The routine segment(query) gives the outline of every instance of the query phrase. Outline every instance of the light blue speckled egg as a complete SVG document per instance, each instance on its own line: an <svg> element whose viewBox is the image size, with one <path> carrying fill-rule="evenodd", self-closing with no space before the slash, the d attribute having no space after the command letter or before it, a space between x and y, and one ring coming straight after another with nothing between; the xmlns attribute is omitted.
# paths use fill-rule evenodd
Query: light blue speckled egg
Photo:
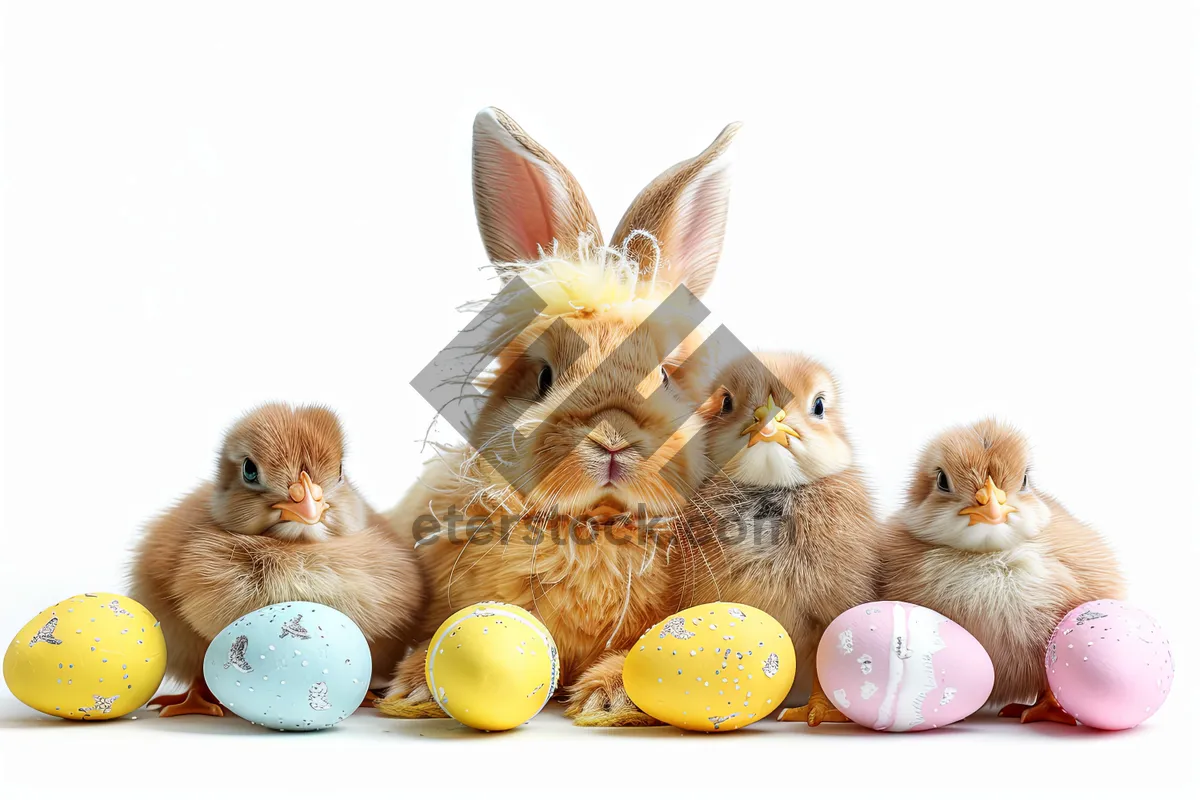
<svg viewBox="0 0 1200 800"><path fill-rule="evenodd" d="M209 687L223 705L248 721L278 730L301 731L329 728L352 714L365 697L373 668L367 639L354 622L338 610L317 603L291 602L268 606L239 618L221 631L208 648L204 662L204 677Z"/></svg>

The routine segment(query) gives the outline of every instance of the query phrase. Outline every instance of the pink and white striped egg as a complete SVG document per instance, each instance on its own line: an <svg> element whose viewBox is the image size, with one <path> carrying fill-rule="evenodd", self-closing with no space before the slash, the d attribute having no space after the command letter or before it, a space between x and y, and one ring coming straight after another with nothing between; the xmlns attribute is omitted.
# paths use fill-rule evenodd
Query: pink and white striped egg
<svg viewBox="0 0 1200 800"><path fill-rule="evenodd" d="M987 701L994 684L994 667L984 648L969 632L948 618L927 608L905 602L881 601L860 605L841 614L825 631L818 646L816 664L818 677L825 694L845 715L858 724L881 731L922 731L954 723L974 713Z"/></svg>
<svg viewBox="0 0 1200 800"><path fill-rule="evenodd" d="M1173 681L1174 668L1169 642L1161 626L1145 612L1116 600L1103 599L1086 603L1069 612L1057 626L1049 641L1045 662L1047 678L1057 700L1064 709L1084 725L1105 730L1121 730L1135 727L1154 714L1166 699Z"/></svg>

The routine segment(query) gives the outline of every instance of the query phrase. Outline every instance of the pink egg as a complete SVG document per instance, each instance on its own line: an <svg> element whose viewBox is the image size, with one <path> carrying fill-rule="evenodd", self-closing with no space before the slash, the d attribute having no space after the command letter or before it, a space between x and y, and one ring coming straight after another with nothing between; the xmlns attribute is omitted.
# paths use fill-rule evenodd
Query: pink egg
<svg viewBox="0 0 1200 800"><path fill-rule="evenodd" d="M818 647L816 663L819 680L824 692L846 716L863 726L885 731L920 731L951 724L977 711L988 699L994 684L993 664L981 644L961 626L934 611L911 603L885 601L862 604L838 616L824 633Z"/></svg>
<svg viewBox="0 0 1200 800"><path fill-rule="evenodd" d="M1173 679L1173 661L1167 636L1155 620L1142 611L1115 600L1098 600L1086 603L1069 612L1057 626L1049 642L1045 663L1049 685L1062 707L1084 725L1107 730L1120 730L1135 727L1155 713L1168 696Z"/></svg>

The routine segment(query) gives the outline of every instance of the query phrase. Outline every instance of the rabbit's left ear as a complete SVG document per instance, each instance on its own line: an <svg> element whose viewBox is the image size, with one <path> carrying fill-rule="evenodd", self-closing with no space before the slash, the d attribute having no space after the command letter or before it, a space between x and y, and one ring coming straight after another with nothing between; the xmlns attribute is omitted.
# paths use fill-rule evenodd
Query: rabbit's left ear
<svg viewBox="0 0 1200 800"><path fill-rule="evenodd" d="M712 282L722 248L726 224L730 178L729 147L741 124L732 123L701 153L666 170L639 193L617 226L610 245L617 248L626 247L629 255L639 263L644 279L649 280L654 270L656 253L653 242L635 232L643 231L655 236L660 249L658 270L654 278L660 285L675 286L682 283L697 297L701 296Z"/></svg>

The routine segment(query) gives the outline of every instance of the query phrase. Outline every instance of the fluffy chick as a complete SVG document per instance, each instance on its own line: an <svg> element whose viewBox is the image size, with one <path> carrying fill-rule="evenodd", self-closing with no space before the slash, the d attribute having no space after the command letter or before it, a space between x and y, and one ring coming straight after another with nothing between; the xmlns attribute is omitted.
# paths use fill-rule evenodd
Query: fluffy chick
<svg viewBox="0 0 1200 800"><path fill-rule="evenodd" d="M148 526L132 565L132 595L158 618L168 645L167 676L191 685L186 694L154 698L163 716L192 713L221 716L222 710L203 682L202 661L207 645L224 627L242 615L271 604L292 601L314 601L337 608L354 620L368 638L374 663L388 670L404 653L427 593L413 553L361 497L342 471L344 436L335 414L324 408L269 404L249 413L229 430L219 454L213 479L200 485ZM385 685L383 674L372 685Z"/></svg>
<svg viewBox="0 0 1200 800"><path fill-rule="evenodd" d="M706 430L708 454L718 472L693 499L692 533L700 542L704 565L682 580L695 584L695 602L729 601L745 603L768 612L786 628L796 648L797 664L813 669L812 689L807 706L783 711L779 719L807 721L809 725L847 720L828 700L815 677L815 651L821 635L837 614L876 597L881 530L847 438L837 385L826 367L803 355L770 353L741 357L721 372L710 406L711 419Z"/></svg>
<svg viewBox="0 0 1200 800"><path fill-rule="evenodd" d="M1001 716L1019 716L1023 722L1052 720L1074 725L1076 721L1061 710L1046 684L1043 665L1047 642L1056 624L1071 609L1091 599L1124 597L1124 587L1114 555L1098 534L1071 516L1057 501L1033 485L1028 441L1017 430L992 418L971 425L951 428L934 439L919 457L904 506L890 521L898 537L888 551L883 597L927 606L962 625L980 641L995 665L995 686L988 704L1004 705Z"/></svg>

